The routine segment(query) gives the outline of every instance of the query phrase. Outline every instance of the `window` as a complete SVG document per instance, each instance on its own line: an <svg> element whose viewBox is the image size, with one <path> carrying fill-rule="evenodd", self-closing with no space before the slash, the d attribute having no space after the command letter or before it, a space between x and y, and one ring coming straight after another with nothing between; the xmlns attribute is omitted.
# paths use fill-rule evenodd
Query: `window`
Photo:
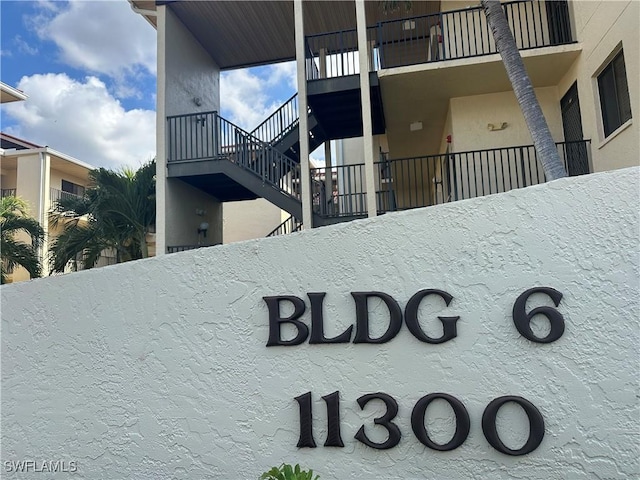
<svg viewBox="0 0 640 480"><path fill-rule="evenodd" d="M630 99L629 95L623 51L620 51L598 76L598 87L600 99L605 138L607 137L628 120L632 118Z"/></svg>
<svg viewBox="0 0 640 480"><path fill-rule="evenodd" d="M84 196L85 189L86 188L82 186L63 179L62 182L62 191L65 192L73 194L81 197Z"/></svg>

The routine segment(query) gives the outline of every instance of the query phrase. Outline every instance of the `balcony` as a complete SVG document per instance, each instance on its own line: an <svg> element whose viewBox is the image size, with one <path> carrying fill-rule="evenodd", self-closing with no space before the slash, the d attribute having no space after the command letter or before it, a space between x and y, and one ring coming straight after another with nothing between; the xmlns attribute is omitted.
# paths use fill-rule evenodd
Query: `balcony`
<svg viewBox="0 0 640 480"><path fill-rule="evenodd" d="M482 8L476 7L381 22L367 28L367 36L370 46L370 71L375 71L419 64L478 57L498 53L494 40ZM572 34L567 1L546 1L518 0L502 4L519 50L527 50L575 43ZM328 79L359 74L359 61L356 29L311 35L306 38L307 46L306 76L308 80Z"/></svg>
<svg viewBox="0 0 640 480"><path fill-rule="evenodd" d="M79 199L83 196L68 192L54 188L50 188L50 199L51 203L57 202L63 199Z"/></svg>
<svg viewBox="0 0 640 480"><path fill-rule="evenodd" d="M460 200L504 192L546 182L542 167L537 158L534 145L451 153L415 158L393 159L382 158L375 165L375 171L377 209L379 214L435 205ZM313 205L315 213L324 218L365 217L367 213L364 163L334 167L331 170L331 196L326 195L328 168L312 169L311 175L315 186ZM570 176L589 174L590 140L582 141L556 143L559 153Z"/></svg>
<svg viewBox="0 0 640 480"><path fill-rule="evenodd" d="M15 197L16 195L16 189L14 188L12 189L1 189L1 198L10 197Z"/></svg>

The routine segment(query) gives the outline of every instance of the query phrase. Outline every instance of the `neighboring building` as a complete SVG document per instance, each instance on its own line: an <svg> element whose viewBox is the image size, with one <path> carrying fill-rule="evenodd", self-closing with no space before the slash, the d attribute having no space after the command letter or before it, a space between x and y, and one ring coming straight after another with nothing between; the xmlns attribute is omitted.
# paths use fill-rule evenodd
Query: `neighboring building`
<svg viewBox="0 0 640 480"><path fill-rule="evenodd" d="M0 104L24 100L28 97L21 91L4 83L0 82Z"/></svg>
<svg viewBox="0 0 640 480"><path fill-rule="evenodd" d="M171 251L171 246L211 244L222 242L223 203L265 198L308 228L384 213L506 191L546 181L481 7L466 1L414 1L407 12L402 1L395 12L382 12L381 2L324 2L320 1L246 2L130 1L158 30L157 158L158 162L158 252ZM638 58L640 3L633 1L504 1L506 14L553 136L570 176L638 165L639 128L632 118L640 112L640 63ZM253 130L247 133L220 116L220 71L279 62L296 59L299 93ZM331 176L309 164L309 152L324 144ZM206 243L201 240L198 225L204 221L210 226ZM335 159L326 145L337 140ZM359 76L360 68L368 68L369 76ZM298 111L309 112L299 119Z"/></svg>
<svg viewBox="0 0 640 480"><path fill-rule="evenodd" d="M48 275L48 266L47 262L50 239L56 236L62 227L53 225L49 218L49 213L54 203L60 198L66 196L82 196L89 182L88 174L94 167L45 146L37 145L4 133L0 133L1 146L0 151L0 165L2 196L17 196L24 200L29 208L30 215L40 223L45 231L45 240L39 253L43 262L43 274ZM10 280L14 282L29 279L28 273L23 268L18 268L12 274ZM115 262L106 256L100 260L100 266Z"/></svg>

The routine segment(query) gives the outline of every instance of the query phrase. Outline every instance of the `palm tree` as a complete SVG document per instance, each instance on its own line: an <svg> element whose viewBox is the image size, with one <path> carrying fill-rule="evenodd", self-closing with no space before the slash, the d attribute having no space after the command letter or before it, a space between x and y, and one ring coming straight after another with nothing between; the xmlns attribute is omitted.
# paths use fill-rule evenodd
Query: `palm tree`
<svg viewBox="0 0 640 480"><path fill-rule="evenodd" d="M502 59L516 97L522 111L533 141L537 153L546 175L547 179L551 180L568 176L561 160L542 111L536 97L529 77L527 73L503 9L499 0L481 0L488 24L492 31L496 45Z"/></svg>
<svg viewBox="0 0 640 480"><path fill-rule="evenodd" d="M25 202L18 198L10 196L1 199L0 208L0 236L1 264L0 281L3 285L7 280L6 276L13 271L16 266L21 266L28 272L31 278L41 277L41 265L38 253L38 249L44 237L44 230L38 222L27 214L28 209ZM25 233L31 237L31 245L15 238L17 233Z"/></svg>
<svg viewBox="0 0 640 480"><path fill-rule="evenodd" d="M52 272L63 272L69 262L75 262L77 267L81 269L93 268L104 250L115 252L117 263L148 257L146 237L155 223L155 161L151 161L136 171L125 169L120 172L116 172L102 168L91 171L89 175L91 184L82 198L62 198L54 207L52 214L53 225L63 225L63 231L52 243L50 250L50 266Z"/></svg>

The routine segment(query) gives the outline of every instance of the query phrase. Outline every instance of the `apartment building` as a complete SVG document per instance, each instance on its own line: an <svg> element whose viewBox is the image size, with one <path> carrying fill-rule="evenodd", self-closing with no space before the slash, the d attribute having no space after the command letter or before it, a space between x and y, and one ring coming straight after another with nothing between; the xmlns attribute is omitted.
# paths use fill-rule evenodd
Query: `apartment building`
<svg viewBox="0 0 640 480"><path fill-rule="evenodd" d="M82 196L89 183L88 174L94 167L48 147L35 144L4 133L0 133L0 165L2 196L17 196L27 203L30 215L41 224L45 232L45 240L40 251L40 256L43 261L43 274L48 275L47 261L50 239L55 238L62 228L60 225L56 226L50 221L49 214L54 203L65 196ZM18 268L11 274L10 281L15 282L29 279L28 273L23 268ZM100 265L114 264L116 260L105 255L100 261Z"/></svg>
<svg viewBox="0 0 640 480"><path fill-rule="evenodd" d="M314 227L406 209L427 206L526 187L546 180L480 5L469 1L427 1L399 2L393 11L381 8L386 2L335 1L231 2L130 1L133 7L158 29L158 97L157 120L158 195L158 252L174 251L175 246L212 244L222 242L223 204L263 198L291 215L282 231ZM503 7L561 157L570 176L638 165L639 128L633 117L640 110L638 58L640 3L632 1L524 1L503 2ZM286 61L296 60L298 92L252 131L245 131L219 115L221 104L219 81L221 71ZM326 167L313 168L308 156L316 147L325 149ZM199 226L206 223L209 233L204 243ZM333 157L329 143L337 145Z"/></svg>

